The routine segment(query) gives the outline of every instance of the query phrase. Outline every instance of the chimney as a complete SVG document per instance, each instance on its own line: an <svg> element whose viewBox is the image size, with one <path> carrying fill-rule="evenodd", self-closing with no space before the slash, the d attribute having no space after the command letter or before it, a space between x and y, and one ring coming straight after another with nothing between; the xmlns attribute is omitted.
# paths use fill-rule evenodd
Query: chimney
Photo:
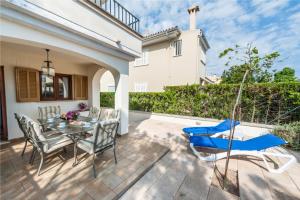
<svg viewBox="0 0 300 200"><path fill-rule="evenodd" d="M198 8L200 7L195 5L191 7L188 9L188 12L190 16L190 30L195 30L196 28L196 14L200 9Z"/></svg>

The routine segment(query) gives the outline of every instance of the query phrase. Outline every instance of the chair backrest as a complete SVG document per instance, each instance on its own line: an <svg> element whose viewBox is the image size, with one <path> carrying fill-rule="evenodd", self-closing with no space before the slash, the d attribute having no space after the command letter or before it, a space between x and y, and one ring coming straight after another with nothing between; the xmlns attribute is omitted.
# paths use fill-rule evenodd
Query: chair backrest
<svg viewBox="0 0 300 200"><path fill-rule="evenodd" d="M93 139L94 143L93 146L94 152L101 150L109 146L111 146L115 145L117 131L118 129L119 123L120 122L115 119L111 119L113 120L107 120L100 122L95 126L93 134Z"/></svg>
<svg viewBox="0 0 300 200"><path fill-rule="evenodd" d="M89 111L88 117L90 118L94 118L98 119L99 118L99 114L100 110L96 107L91 107Z"/></svg>
<svg viewBox="0 0 300 200"><path fill-rule="evenodd" d="M221 131L223 131L230 130L231 124L231 120L229 119L225 119L225 120L216 126L215 128ZM233 125L236 126L240 124L240 122L238 121L234 121Z"/></svg>
<svg viewBox="0 0 300 200"><path fill-rule="evenodd" d="M61 108L58 104L58 106L50 106L42 107L38 107L39 115L39 119L43 119L52 118L56 116L57 115L61 115Z"/></svg>
<svg viewBox="0 0 300 200"><path fill-rule="evenodd" d="M29 132L30 135L35 146L41 149L46 150L47 150L48 146L47 140L43 134L42 133L41 127L40 124L29 118L28 120Z"/></svg>
<svg viewBox="0 0 300 200"><path fill-rule="evenodd" d="M24 116L22 116L16 113L14 113L15 118L17 121L19 127L23 134L25 139L29 138L28 133L28 127L26 122Z"/></svg>
<svg viewBox="0 0 300 200"><path fill-rule="evenodd" d="M119 121L120 121L120 110L116 109L118 110L114 109L101 109L101 111L99 117L99 121L103 121L108 120L115 119Z"/></svg>

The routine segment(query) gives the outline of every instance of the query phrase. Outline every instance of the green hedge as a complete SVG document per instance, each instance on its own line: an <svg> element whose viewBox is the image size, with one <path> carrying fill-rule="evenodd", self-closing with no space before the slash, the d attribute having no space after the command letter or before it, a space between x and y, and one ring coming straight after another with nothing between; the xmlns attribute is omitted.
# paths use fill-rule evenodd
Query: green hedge
<svg viewBox="0 0 300 200"><path fill-rule="evenodd" d="M164 92L130 93L129 98L129 109L142 111L173 114L221 119L230 117L230 113L234 104L239 85L237 84L221 84L217 85L211 85L201 86L197 85L175 86L166 87ZM300 82L295 82L293 83L273 83L253 84L245 85L245 87L242 95L241 106L238 110L238 119L244 121L262 123L287 123L300 120L300 109L296 110L284 116L281 116L284 114L300 105ZM101 93L101 106L108 107L113 107L114 103L114 93Z"/></svg>

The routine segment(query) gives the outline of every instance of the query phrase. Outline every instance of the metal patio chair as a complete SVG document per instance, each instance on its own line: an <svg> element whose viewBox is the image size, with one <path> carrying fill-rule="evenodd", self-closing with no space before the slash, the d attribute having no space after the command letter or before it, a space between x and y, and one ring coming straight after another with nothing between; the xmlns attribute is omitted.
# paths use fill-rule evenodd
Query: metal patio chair
<svg viewBox="0 0 300 200"><path fill-rule="evenodd" d="M96 107L91 107L89 111L88 117L91 118L98 119L99 117L100 110Z"/></svg>
<svg viewBox="0 0 300 200"><path fill-rule="evenodd" d="M39 152L41 159L40 164L38 170L38 175L40 175L40 173L42 166L43 165L45 156L57 150L64 148L68 145L72 144L73 142L69 137L62 135L57 135L51 134L54 132L42 132L40 125L36 122L32 120L29 120L28 125L29 123L29 133L34 147L33 152L31 158L31 164L33 164L34 158L37 151Z"/></svg>
<svg viewBox="0 0 300 200"><path fill-rule="evenodd" d="M117 119L119 122L120 118L120 110L116 109L101 109L101 111L99 115L99 121L109 120L112 119Z"/></svg>
<svg viewBox="0 0 300 200"><path fill-rule="evenodd" d="M116 162L117 164L116 151L115 153L116 137L119 124L119 120L117 119L110 119L112 120L108 120L102 121L97 123L92 133L93 134L91 137L79 139L76 144L75 151L75 163L76 165L77 152L77 148L79 148L85 151L89 154L93 156L93 170L94 176L96 179L96 175L95 158L96 154L101 153L109 149L113 149L114 153L115 164Z"/></svg>
<svg viewBox="0 0 300 200"><path fill-rule="evenodd" d="M38 107L39 119L43 119L52 118L56 117L57 115L61 115L61 108L58 104L58 106L52 106Z"/></svg>
<svg viewBox="0 0 300 200"><path fill-rule="evenodd" d="M28 127L25 117L22 115L20 115L16 113L14 113L15 118L17 121L18 125L24 136L24 140L25 144L23 150L21 154L22 158L24 155L24 153L26 149L27 145L28 142L32 144L32 140L30 138L28 134Z"/></svg>

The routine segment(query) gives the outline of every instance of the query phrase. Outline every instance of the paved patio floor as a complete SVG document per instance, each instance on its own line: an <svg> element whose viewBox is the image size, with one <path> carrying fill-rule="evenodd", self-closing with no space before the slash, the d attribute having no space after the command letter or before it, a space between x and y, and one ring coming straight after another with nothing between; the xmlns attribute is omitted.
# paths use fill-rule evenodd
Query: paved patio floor
<svg viewBox="0 0 300 200"><path fill-rule="evenodd" d="M148 136L153 141L169 147L172 150L165 156L144 176L123 195L121 199L131 200L138 199L145 199L149 200L156 199L196 199L206 199L210 200L215 199L239 199L238 197L222 190L211 184L213 175L214 163L203 162L194 157L187 146L187 140L182 134L182 129L186 125L172 123L164 121L158 121L151 119L134 122L131 123L130 132L137 136ZM264 167L263 161L253 157L242 157L231 159L229 169L239 172L238 174L240 199L259 199L265 200L268 199L289 199L291 200L300 199L300 158L299 153L289 152L282 148L278 148L272 151L279 151L289 153L293 153L297 159L297 163L293 164L287 171L281 174L273 174L268 172ZM277 164L281 164L285 161L272 158L274 162L270 161L270 165L275 167ZM225 159L216 162L217 168L224 168L225 164ZM247 127L241 127L241 129L247 130ZM253 127L250 130L255 131Z"/></svg>
<svg viewBox="0 0 300 200"><path fill-rule="evenodd" d="M297 158L297 163L282 174L272 174L267 171L260 159L248 157L242 157L230 160L230 169L238 172L240 198L212 185L214 163L201 162L193 155L187 147L187 141L180 130L187 125L169 122L147 119L147 120L131 122L128 135L120 137L117 141L117 147L118 165L114 164L112 150L97 157L97 178L93 179L90 159L81 152L80 157L81 161L77 167L72 167L73 159L73 150L71 145L66 153L61 153L60 157L54 156L49 158L41 176L36 176L38 160L32 166L28 164L31 148L26 151L25 157L21 159L20 154L24 143L1 146L0 158L1 176L1 194L0 199L116 199L121 196L121 199L144 199L148 200L157 199L161 200L176 199L267 199L300 199L300 158L299 154L292 152ZM225 160L220 160L215 164L220 168L225 166ZM270 165L275 166L284 161L275 159ZM279 148L274 151L287 151ZM248 127L243 127L246 131Z"/></svg>
<svg viewBox="0 0 300 200"><path fill-rule="evenodd" d="M39 162L37 158L32 167L28 162L32 149L31 145L27 150L23 159L20 156L24 143L23 142L11 145L1 145L0 158L1 183L0 192L0 199L6 200L19 199L82 199L86 200L91 199L115 199L136 181L155 162L164 154L168 151L168 148L156 143L149 143L145 137L141 138L136 138L129 135L117 138L117 152L118 164L114 163L113 151L109 150L105 152L96 159L97 171L97 179L93 177L91 162L91 157L86 156L82 151L80 153L78 166L72 167L73 159L73 147L71 144L67 149L67 153L61 152L49 157L46 161L45 165L42 169L42 174L39 176L36 175Z"/></svg>

